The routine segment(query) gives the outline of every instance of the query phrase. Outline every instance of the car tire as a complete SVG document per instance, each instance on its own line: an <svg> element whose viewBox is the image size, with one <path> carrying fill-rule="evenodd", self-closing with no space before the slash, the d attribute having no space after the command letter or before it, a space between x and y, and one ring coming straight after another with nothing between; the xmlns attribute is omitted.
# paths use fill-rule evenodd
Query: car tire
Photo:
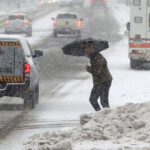
<svg viewBox="0 0 150 150"><path fill-rule="evenodd" d="M5 34L11 34L7 31L5 31Z"/></svg>
<svg viewBox="0 0 150 150"><path fill-rule="evenodd" d="M130 59L130 65L131 69L135 69L139 68L139 61L138 60Z"/></svg>
<svg viewBox="0 0 150 150"><path fill-rule="evenodd" d="M33 91L29 91L25 92L24 97L24 109L30 109L31 110L35 108L35 100L36 102L35 98L36 98L35 90Z"/></svg>
<svg viewBox="0 0 150 150"><path fill-rule="evenodd" d="M78 32L77 34L77 38L79 38L80 40L81 36L81 32Z"/></svg>
<svg viewBox="0 0 150 150"><path fill-rule="evenodd" d="M55 38L57 38L57 33L55 31L53 34L54 39Z"/></svg>
<svg viewBox="0 0 150 150"><path fill-rule="evenodd" d="M31 37L32 35L32 29L30 32L29 30L26 34L27 37Z"/></svg>
<svg viewBox="0 0 150 150"><path fill-rule="evenodd" d="M35 90L35 104L39 104L39 85L38 85Z"/></svg>

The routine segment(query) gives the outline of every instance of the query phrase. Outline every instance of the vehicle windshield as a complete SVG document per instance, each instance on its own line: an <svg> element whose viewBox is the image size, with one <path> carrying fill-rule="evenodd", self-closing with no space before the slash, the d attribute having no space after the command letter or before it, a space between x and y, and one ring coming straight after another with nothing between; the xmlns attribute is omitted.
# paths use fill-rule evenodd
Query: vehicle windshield
<svg viewBox="0 0 150 150"><path fill-rule="evenodd" d="M7 18L10 20L14 20L17 19L24 20L25 18L25 16L21 15L11 15Z"/></svg>
<svg viewBox="0 0 150 150"><path fill-rule="evenodd" d="M57 16L57 19L77 19L77 15L73 14L61 14Z"/></svg>

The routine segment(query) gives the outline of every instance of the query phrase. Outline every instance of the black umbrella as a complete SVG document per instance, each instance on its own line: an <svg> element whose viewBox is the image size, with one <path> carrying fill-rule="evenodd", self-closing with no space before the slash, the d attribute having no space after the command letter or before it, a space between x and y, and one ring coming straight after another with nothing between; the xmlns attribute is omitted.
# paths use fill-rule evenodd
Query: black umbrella
<svg viewBox="0 0 150 150"><path fill-rule="evenodd" d="M72 42L66 45L62 48L64 54L68 55L79 56L86 56L85 50L83 46L83 44L88 43L90 44L91 43L93 44L96 51L97 52L99 52L108 48L109 48L108 41L106 41L96 40L92 38L89 38L80 40L79 39Z"/></svg>

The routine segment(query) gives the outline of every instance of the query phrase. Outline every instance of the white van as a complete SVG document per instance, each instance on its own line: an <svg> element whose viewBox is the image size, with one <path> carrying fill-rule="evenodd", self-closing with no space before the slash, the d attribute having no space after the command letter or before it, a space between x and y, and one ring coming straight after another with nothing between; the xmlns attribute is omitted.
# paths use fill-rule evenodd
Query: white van
<svg viewBox="0 0 150 150"><path fill-rule="evenodd" d="M139 67L145 66L145 64L149 64L150 62L150 0L131 0L131 14L130 25L129 44L129 51L130 65L132 69Z"/></svg>

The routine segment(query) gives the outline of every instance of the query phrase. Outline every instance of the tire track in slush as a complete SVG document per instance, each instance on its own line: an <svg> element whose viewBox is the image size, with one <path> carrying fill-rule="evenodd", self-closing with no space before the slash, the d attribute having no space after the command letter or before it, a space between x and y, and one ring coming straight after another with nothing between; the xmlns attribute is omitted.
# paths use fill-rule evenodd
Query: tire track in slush
<svg viewBox="0 0 150 150"><path fill-rule="evenodd" d="M52 128L57 128L70 127L74 127L78 125L79 125L79 121L77 120L60 120L62 121L54 120L42 120L35 119L31 120L22 120L22 123L14 129L17 130L25 130L36 129L40 129L45 128L43 129L49 128L47 129Z"/></svg>

